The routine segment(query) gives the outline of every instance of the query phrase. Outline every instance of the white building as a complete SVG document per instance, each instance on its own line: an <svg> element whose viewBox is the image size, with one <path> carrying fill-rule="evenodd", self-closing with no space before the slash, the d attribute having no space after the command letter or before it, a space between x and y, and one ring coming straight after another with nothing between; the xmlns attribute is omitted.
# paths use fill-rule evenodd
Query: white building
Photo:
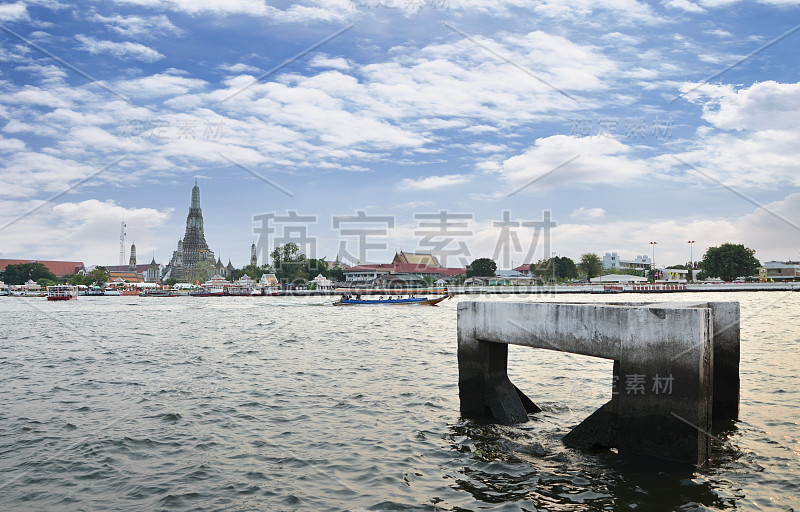
<svg viewBox="0 0 800 512"><path fill-rule="evenodd" d="M609 269L623 269L648 270L652 267L652 260L646 255L639 255L633 260L622 260L616 252L606 253L603 257L603 267Z"/></svg>
<svg viewBox="0 0 800 512"><path fill-rule="evenodd" d="M656 272L656 282L677 283L687 283L689 272L688 270L676 269L658 268Z"/></svg>
<svg viewBox="0 0 800 512"><path fill-rule="evenodd" d="M321 274L319 274L311 281L316 284L316 289L321 290L333 289L334 285L333 281L325 277Z"/></svg>
<svg viewBox="0 0 800 512"><path fill-rule="evenodd" d="M630 284L645 283L647 282L647 278L639 276L614 274L609 274L596 277L590 279L590 282L595 283L611 283Z"/></svg>
<svg viewBox="0 0 800 512"><path fill-rule="evenodd" d="M277 289L281 286L275 274L263 274L262 275L258 283L258 287L263 289L264 288L271 290Z"/></svg>
<svg viewBox="0 0 800 512"><path fill-rule="evenodd" d="M782 261L770 261L764 263L762 266L761 277L768 280L793 281L800 280L800 262L794 261L780 262Z"/></svg>

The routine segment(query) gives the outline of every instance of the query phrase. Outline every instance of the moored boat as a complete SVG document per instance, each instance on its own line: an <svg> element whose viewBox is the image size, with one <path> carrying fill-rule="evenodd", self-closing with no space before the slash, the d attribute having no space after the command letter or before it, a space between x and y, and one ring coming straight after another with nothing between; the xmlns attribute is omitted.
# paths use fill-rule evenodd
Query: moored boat
<svg viewBox="0 0 800 512"><path fill-rule="evenodd" d="M58 300L66 300L77 299L78 293L77 287L69 285L56 285L47 287L47 301Z"/></svg>
<svg viewBox="0 0 800 512"><path fill-rule="evenodd" d="M434 306L445 300L452 298L454 294L449 294L438 297L431 298L423 297L394 298L390 297L386 299L380 297L377 299L361 299L360 296L353 297L345 295L339 300L333 303L334 306L363 305L370 305L374 304L387 305L429 305Z"/></svg>
<svg viewBox="0 0 800 512"><path fill-rule="evenodd" d="M182 295L177 290L165 289L149 289L141 292L139 295L143 297L176 297Z"/></svg>
<svg viewBox="0 0 800 512"><path fill-rule="evenodd" d="M225 296L225 290L222 288L213 287L211 288L203 288L194 290L188 293L190 296L197 297L220 297Z"/></svg>

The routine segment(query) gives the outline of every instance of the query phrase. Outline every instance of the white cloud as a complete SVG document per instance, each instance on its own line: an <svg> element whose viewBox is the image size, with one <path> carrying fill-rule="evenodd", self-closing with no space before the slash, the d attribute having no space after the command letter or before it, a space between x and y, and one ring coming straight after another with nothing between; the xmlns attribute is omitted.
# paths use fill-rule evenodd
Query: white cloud
<svg viewBox="0 0 800 512"><path fill-rule="evenodd" d="M23 140L15 139L11 139L0 137L0 152L16 152L24 150L26 146Z"/></svg>
<svg viewBox="0 0 800 512"><path fill-rule="evenodd" d="M181 30L177 27L164 15L150 16L150 17L134 15L123 16L117 14L109 16L103 16L95 12L88 18L92 21L103 23L111 30L126 37L151 37L157 34L180 34Z"/></svg>
<svg viewBox="0 0 800 512"><path fill-rule="evenodd" d="M714 35L721 38L728 38L733 37L732 33L728 31L720 29L713 29L715 30L709 30L704 32L707 34Z"/></svg>
<svg viewBox="0 0 800 512"><path fill-rule="evenodd" d="M470 179L469 177L461 174L453 174L449 175L423 177L416 179L403 179L401 182L401 186L411 189L418 190L430 190L448 187L468 182Z"/></svg>
<svg viewBox="0 0 800 512"><path fill-rule="evenodd" d="M786 185L800 185L800 175L797 171L797 149L800 145L800 83L786 84L768 81L737 89L731 86L716 86L696 84L685 84L682 89L687 99L703 106L703 118L711 124L699 128L695 140L688 150L677 154L678 158L727 186L736 187L742 186L762 188L773 188ZM656 162L669 168L685 168L669 156L657 158ZM707 179L689 169L684 172L705 183L710 183Z"/></svg>
<svg viewBox="0 0 800 512"><path fill-rule="evenodd" d="M17 21L21 20L28 19L28 15L25 2L23 2L0 4L0 21L7 22Z"/></svg>
<svg viewBox="0 0 800 512"><path fill-rule="evenodd" d="M691 100L703 104L703 118L716 127L725 130L800 130L800 83L780 83L773 81L755 82L749 87L737 89L731 86L722 86L704 85L687 95ZM693 84L684 86L682 90L686 91L695 86Z"/></svg>
<svg viewBox="0 0 800 512"><path fill-rule="evenodd" d="M241 63L237 63L232 65L220 65L220 69L222 69L231 73L239 75L240 74L251 74L256 75L261 73L262 71L260 68L253 66Z"/></svg>
<svg viewBox="0 0 800 512"><path fill-rule="evenodd" d="M574 217L602 218L605 214L605 210L602 208L590 208L580 207L572 212L570 215Z"/></svg>
<svg viewBox="0 0 800 512"><path fill-rule="evenodd" d="M145 7L166 9L179 12L185 12L190 14L209 13L226 15L229 14L245 14L262 16L268 13L269 9L264 0L228 0L224 1L212 0L114 0L118 3L125 4L130 4Z"/></svg>
<svg viewBox="0 0 800 512"><path fill-rule="evenodd" d="M165 57L157 51L139 43L125 42L120 43L109 41L98 40L89 36L78 34L75 36L81 43L80 49L87 51L93 55L107 53L122 59L130 58L147 62L154 62Z"/></svg>
<svg viewBox="0 0 800 512"><path fill-rule="evenodd" d="M342 70L348 70L352 67L348 61L344 58L330 58L324 55L315 55L309 63L309 67L324 67Z"/></svg>
<svg viewBox="0 0 800 512"><path fill-rule="evenodd" d="M698 5L687 0L669 0L665 5L670 8L674 8L683 10L688 12L697 13L705 12L707 10L702 7Z"/></svg>
<svg viewBox="0 0 800 512"><path fill-rule="evenodd" d="M524 153L507 159L500 164L498 172L516 191L520 186L529 191L539 188L566 185L572 186L601 183L619 185L634 181L645 175L648 170L646 162L629 155L633 149L614 138L606 137L587 137L581 138L563 135L557 135L549 137L537 139L534 146Z"/></svg>
<svg viewBox="0 0 800 512"><path fill-rule="evenodd" d="M23 217L0 232L0 244L3 248L3 254L12 257L52 259L58 254L63 259L81 260L88 264L117 264L118 245L112 241L119 239L120 220L124 218L127 224L128 240L137 242L137 249L142 260L157 248L154 242L161 240L158 229L171 217L172 209L162 211L150 208L126 208L110 200L102 201L93 199L75 203L68 202L45 206L39 210ZM42 201L0 201L0 226L5 226L20 214L40 205ZM165 246L169 241L163 240Z"/></svg>
<svg viewBox="0 0 800 512"><path fill-rule="evenodd" d="M562 223L552 231L553 246L562 254L575 258L586 252L594 252L602 256L604 252L618 251L621 256L633 258L637 255L651 255L650 241L656 240L655 257L657 265L685 264L690 259L690 251L686 241L690 239L698 242L693 246L692 256L695 261L699 261L707 249L725 243L740 243L757 250L756 256L762 262L775 259L784 260L798 258L797 240L800 235L800 230L778 219L760 207L738 217L705 219L679 216L669 219L644 219L628 220L612 219L604 223ZM770 211L790 221L800 218L800 193L794 193L781 200L765 205Z"/></svg>

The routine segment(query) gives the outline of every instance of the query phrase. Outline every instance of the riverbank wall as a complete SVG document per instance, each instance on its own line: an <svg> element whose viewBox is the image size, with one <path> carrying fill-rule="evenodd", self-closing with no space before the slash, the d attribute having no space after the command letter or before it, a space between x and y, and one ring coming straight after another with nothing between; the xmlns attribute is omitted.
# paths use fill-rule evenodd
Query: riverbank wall
<svg viewBox="0 0 800 512"><path fill-rule="evenodd" d="M632 293L637 294L703 292L781 291L800 291L800 282L795 283L725 283L703 284L688 284L684 289L676 290L662 290L654 289L645 291L609 290L603 285L592 284L574 285L539 286L447 286L448 292L458 295L541 295L564 294L607 294ZM286 290L282 292L283 296L338 296L342 294L342 289L337 290ZM401 290L389 291L385 289L380 290L348 288L351 293L358 293L365 295L406 294L408 290ZM417 294L425 294L425 291L418 291Z"/></svg>

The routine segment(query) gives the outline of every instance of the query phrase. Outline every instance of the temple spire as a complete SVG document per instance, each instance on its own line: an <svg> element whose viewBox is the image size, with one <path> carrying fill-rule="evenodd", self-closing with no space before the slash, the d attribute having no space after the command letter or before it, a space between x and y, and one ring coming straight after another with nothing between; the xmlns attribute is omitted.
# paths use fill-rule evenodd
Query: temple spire
<svg viewBox="0 0 800 512"><path fill-rule="evenodd" d="M191 209L200 209L200 192L199 188L197 184L197 180L195 178L195 184L192 189L191 204Z"/></svg>

